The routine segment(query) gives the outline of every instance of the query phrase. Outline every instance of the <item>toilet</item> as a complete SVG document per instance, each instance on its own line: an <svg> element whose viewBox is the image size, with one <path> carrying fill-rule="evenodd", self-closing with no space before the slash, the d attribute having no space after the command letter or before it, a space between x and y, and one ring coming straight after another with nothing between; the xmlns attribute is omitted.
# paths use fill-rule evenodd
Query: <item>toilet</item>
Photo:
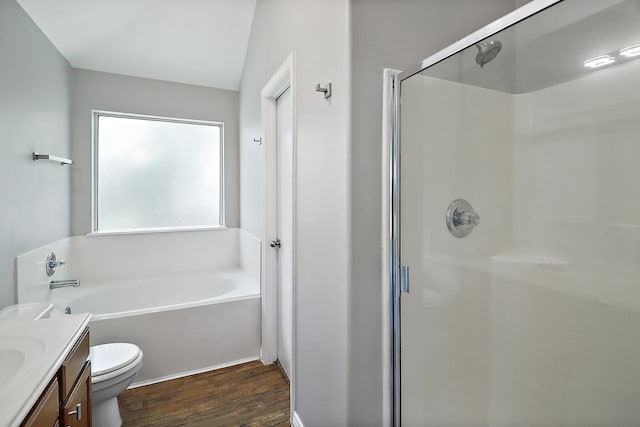
<svg viewBox="0 0 640 427"><path fill-rule="evenodd" d="M94 427L120 427L122 423L117 398L133 381L137 372L142 367L143 354L142 350L134 344L126 343L109 343L90 347L90 357L91 363L91 380L92 418Z"/></svg>

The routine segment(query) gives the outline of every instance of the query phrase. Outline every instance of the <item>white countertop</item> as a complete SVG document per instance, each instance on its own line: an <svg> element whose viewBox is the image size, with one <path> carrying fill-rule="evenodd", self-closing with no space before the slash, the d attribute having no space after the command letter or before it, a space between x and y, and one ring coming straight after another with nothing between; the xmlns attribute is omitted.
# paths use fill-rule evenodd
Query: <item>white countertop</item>
<svg viewBox="0 0 640 427"><path fill-rule="evenodd" d="M19 321L0 324L0 426L19 426L57 372L69 352L88 324L91 316L86 314L59 316L46 319L27 321Z"/></svg>

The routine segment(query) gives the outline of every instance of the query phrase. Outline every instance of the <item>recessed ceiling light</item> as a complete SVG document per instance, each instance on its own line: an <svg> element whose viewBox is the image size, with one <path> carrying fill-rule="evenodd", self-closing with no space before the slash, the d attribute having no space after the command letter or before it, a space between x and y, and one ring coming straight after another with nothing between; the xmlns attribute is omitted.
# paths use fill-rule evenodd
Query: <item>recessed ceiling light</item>
<svg viewBox="0 0 640 427"><path fill-rule="evenodd" d="M627 57L632 57L640 55L640 44L636 44L636 45L629 46L624 48L619 51L620 55Z"/></svg>
<svg viewBox="0 0 640 427"><path fill-rule="evenodd" d="M615 58L609 55L603 55L585 61L584 66L588 68L597 68L605 66L611 64L615 62Z"/></svg>

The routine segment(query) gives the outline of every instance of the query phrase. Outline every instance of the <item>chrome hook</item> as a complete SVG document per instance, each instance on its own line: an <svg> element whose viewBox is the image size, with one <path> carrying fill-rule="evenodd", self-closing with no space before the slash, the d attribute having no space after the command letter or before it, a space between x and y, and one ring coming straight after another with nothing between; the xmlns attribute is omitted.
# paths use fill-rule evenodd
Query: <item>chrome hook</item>
<svg viewBox="0 0 640 427"><path fill-rule="evenodd" d="M330 83L326 83L328 84L324 87L323 88L320 84L316 84L316 91L324 93L324 98L327 99L331 97L332 95L332 84Z"/></svg>

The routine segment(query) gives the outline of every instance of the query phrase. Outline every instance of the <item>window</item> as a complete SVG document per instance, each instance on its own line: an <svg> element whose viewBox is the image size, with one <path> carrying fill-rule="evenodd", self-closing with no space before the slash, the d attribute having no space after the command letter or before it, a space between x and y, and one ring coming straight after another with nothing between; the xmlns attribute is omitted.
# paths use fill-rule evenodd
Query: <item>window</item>
<svg viewBox="0 0 640 427"><path fill-rule="evenodd" d="M216 227L223 225L223 187L222 182L223 124L219 123L93 111L94 139L94 209L93 232L118 232Z"/></svg>

